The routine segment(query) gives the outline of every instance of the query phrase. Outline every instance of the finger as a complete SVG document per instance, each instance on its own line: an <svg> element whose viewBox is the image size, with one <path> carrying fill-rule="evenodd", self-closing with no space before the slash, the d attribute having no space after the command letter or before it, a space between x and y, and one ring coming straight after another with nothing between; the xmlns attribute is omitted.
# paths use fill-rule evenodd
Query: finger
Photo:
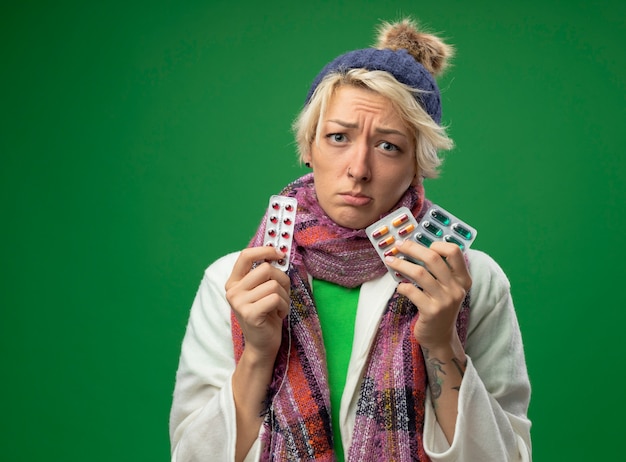
<svg viewBox="0 0 626 462"><path fill-rule="evenodd" d="M397 293L405 296L416 306L421 313L423 313L427 311L433 299L432 295L418 287L414 284L409 282L400 283L397 287Z"/></svg>
<svg viewBox="0 0 626 462"><path fill-rule="evenodd" d="M405 241L398 245L398 250L403 254L422 263L431 274L438 280L444 283L450 280L451 278L450 270L443 256L431 248L427 248L424 246L411 241Z"/></svg>
<svg viewBox="0 0 626 462"><path fill-rule="evenodd" d="M276 280L288 293L290 286L290 279L287 274L267 262L263 262L253 269L255 270L247 273L239 282L243 288L251 289L269 280Z"/></svg>
<svg viewBox="0 0 626 462"><path fill-rule="evenodd" d="M230 276L227 282L227 286L244 278L251 270L256 262L263 261L273 261L284 257L284 254L275 248L270 246L261 246L244 249L240 254L234 265Z"/></svg>
<svg viewBox="0 0 626 462"><path fill-rule="evenodd" d="M279 282L273 279L270 279L254 287L250 290L245 291L245 300L249 303L253 303L275 294L283 300L289 301L290 297L288 288L287 291L284 286Z"/></svg>
<svg viewBox="0 0 626 462"><path fill-rule="evenodd" d="M398 292L408 297L416 304L420 301L424 301L428 298L433 298L437 296L441 290L442 285L426 267L401 258L392 257L386 260L387 264L393 269L407 278L411 282L398 284Z"/></svg>
<svg viewBox="0 0 626 462"><path fill-rule="evenodd" d="M274 311L279 318L284 319L289 312L290 306L290 299L285 293L281 293L282 288L278 287L275 281L270 281L245 294L249 298L248 303L244 303L236 312L245 319L248 324L258 325Z"/></svg>
<svg viewBox="0 0 626 462"><path fill-rule="evenodd" d="M451 296L456 297L461 291L466 292L471 286L471 279L467 270L464 257L458 246L448 243L437 243L428 248L412 242L405 242L399 246L399 250L408 258L418 261L418 263L400 258L391 258L386 260L388 266L417 284L420 290L431 298L443 301ZM422 295L409 287L405 287L401 292L415 301Z"/></svg>
<svg viewBox="0 0 626 462"><path fill-rule="evenodd" d="M397 257L386 259L387 264L392 268L416 283L417 287L412 284L400 284L397 291L407 296L416 303L434 301L437 306L455 305L464 298L472 283L463 253L457 245L443 242L434 243L428 249L415 243L405 242L398 248L401 252L409 257L423 262L424 266Z"/></svg>
<svg viewBox="0 0 626 462"><path fill-rule="evenodd" d="M226 297L230 305L237 311L241 311L245 310L247 306L256 303L263 298L274 293L283 299L288 300L290 292L290 281L288 276L284 273L266 262L257 267L254 271L249 272L244 278L239 281L229 281L226 285Z"/></svg>
<svg viewBox="0 0 626 462"><path fill-rule="evenodd" d="M434 279L433 276L421 261L415 257L410 257L415 260L410 259L406 256L394 257L396 256L385 257L385 263L399 275L404 276L413 281L430 279Z"/></svg>
<svg viewBox="0 0 626 462"><path fill-rule="evenodd" d="M461 285L466 291L471 287L471 278L465 257L459 246L455 244L444 242L436 242L431 245L430 249L436 252L443 257L453 276Z"/></svg>

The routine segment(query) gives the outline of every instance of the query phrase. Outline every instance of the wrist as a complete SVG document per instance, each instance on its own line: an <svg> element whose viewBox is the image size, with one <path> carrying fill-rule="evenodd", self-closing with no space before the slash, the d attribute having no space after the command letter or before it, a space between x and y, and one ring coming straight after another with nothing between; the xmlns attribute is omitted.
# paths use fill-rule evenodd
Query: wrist
<svg viewBox="0 0 626 462"><path fill-rule="evenodd" d="M267 358L260 358L251 351L245 349L236 367L232 377L232 381L233 393L238 416L248 415L250 419L260 418L262 412L267 390L271 382L273 373L273 361L270 362Z"/></svg>
<svg viewBox="0 0 626 462"><path fill-rule="evenodd" d="M267 373L271 374L273 370L277 354L277 352L260 351L250 346L245 346L237 367L241 367L246 369L255 374L263 373Z"/></svg>
<svg viewBox="0 0 626 462"><path fill-rule="evenodd" d="M440 358L445 361L448 361L454 359L464 364L466 363L466 355L462 344L456 332L456 330L449 340L444 342L431 344L421 344L422 351L426 350L430 356Z"/></svg>

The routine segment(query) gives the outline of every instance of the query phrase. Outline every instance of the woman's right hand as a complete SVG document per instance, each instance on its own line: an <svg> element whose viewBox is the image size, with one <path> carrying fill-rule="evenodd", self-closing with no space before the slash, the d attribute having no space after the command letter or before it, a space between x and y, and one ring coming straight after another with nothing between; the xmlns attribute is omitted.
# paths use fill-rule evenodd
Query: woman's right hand
<svg viewBox="0 0 626 462"><path fill-rule="evenodd" d="M245 249L241 252L225 285L226 297L237 319L245 339L245 348L232 376L233 398L235 403L237 424L237 439L235 451L235 461L243 461L258 436L260 426L263 420L262 413L268 387L272 378L274 364L282 338L282 324L290 309L290 279L285 273L268 263L285 257L273 247L266 246ZM256 262L263 262L255 267Z"/></svg>
<svg viewBox="0 0 626 462"><path fill-rule="evenodd" d="M245 353L248 358L254 358L255 362L273 364L280 346L283 319L289 314L290 304L290 279L284 272L271 265L269 262L283 258L284 254L273 247L265 246L249 248L242 251L234 266L231 274L225 285L226 293L226 298L234 312L245 339ZM254 262L264 262L253 268Z"/></svg>

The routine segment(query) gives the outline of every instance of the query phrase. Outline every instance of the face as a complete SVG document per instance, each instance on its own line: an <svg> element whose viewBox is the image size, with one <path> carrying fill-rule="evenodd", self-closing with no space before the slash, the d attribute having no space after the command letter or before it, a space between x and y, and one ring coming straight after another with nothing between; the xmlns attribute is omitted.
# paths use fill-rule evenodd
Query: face
<svg viewBox="0 0 626 462"><path fill-rule="evenodd" d="M319 127L319 143L313 142L305 161L310 163L314 173L315 188L319 203L328 216L339 225L349 228L362 229L375 222L396 204L417 177L413 137L402 119L394 110L388 99L370 90L343 85L337 89L330 102Z"/></svg>

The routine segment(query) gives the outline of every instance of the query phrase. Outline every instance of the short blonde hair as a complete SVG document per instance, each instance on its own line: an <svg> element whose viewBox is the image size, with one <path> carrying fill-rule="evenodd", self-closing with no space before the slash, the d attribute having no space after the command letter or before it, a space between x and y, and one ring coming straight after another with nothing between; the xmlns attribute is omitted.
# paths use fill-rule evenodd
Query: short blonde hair
<svg viewBox="0 0 626 462"><path fill-rule="evenodd" d="M440 150L450 150L453 146L453 141L447 136L445 128L436 123L420 105L418 101L421 90L417 90L399 82L390 74L384 71L360 69L353 69L343 72L334 72L326 75L316 88L308 103L302 110L294 122L292 127L294 132L301 163L309 154L313 142L319 143L319 135L317 128L321 123L326 112L331 99L339 87L347 85L371 90L387 98L413 134L416 162L419 174L424 178L435 178L438 174L438 169L442 161L438 154Z"/></svg>

